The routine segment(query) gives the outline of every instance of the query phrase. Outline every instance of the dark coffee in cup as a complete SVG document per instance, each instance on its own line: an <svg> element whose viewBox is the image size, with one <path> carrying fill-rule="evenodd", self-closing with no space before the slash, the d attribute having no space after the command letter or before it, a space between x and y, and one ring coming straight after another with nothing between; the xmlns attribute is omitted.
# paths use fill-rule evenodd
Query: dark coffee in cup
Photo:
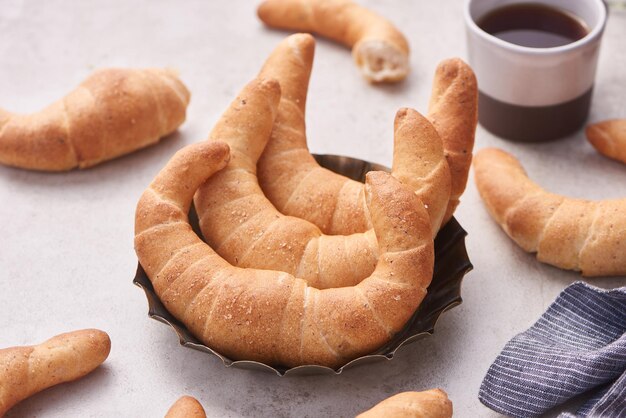
<svg viewBox="0 0 626 418"><path fill-rule="evenodd" d="M565 136L581 128L587 118L590 106L600 41L606 18L606 10L601 0L543 0L539 3L511 0L468 0L466 10L470 61L477 75L479 86L479 120L482 126L493 133L504 138L519 141L533 142L549 140Z"/></svg>
<svg viewBox="0 0 626 418"><path fill-rule="evenodd" d="M534 48L549 48L567 45L583 38L590 32L587 24L577 16L570 13L565 10L538 3L521 3L503 6L495 9L479 19L476 23L481 29L490 34L505 41L522 46Z"/></svg>

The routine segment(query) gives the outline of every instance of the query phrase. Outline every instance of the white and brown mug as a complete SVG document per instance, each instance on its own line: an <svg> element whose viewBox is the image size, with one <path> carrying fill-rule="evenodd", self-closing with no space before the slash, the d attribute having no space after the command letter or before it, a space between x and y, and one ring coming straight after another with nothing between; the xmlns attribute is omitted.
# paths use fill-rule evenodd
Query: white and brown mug
<svg viewBox="0 0 626 418"><path fill-rule="evenodd" d="M507 41L481 28L487 16L505 8L517 8L530 5L529 0L466 0L465 15L469 60L477 76L479 88L479 120L482 126L498 136L515 141L534 142L550 140L566 136L580 129L588 116L602 36L607 18L606 6L602 0L537 0L531 4L558 10L578 20L586 29L583 37L560 46L544 47L530 47Z"/></svg>

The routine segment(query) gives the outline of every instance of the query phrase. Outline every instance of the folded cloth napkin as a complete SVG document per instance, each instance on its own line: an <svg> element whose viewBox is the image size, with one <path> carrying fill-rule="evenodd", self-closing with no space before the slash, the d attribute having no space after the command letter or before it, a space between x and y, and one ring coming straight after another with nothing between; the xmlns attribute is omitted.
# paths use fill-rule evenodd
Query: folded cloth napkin
<svg viewBox="0 0 626 418"><path fill-rule="evenodd" d="M479 400L488 407L503 414L516 417L531 417L539 415L577 395L587 392L594 394L574 415L565 413L560 417L626 417L626 287L610 290L599 289L578 281L565 289L532 327L509 341L489 369L479 391Z"/></svg>

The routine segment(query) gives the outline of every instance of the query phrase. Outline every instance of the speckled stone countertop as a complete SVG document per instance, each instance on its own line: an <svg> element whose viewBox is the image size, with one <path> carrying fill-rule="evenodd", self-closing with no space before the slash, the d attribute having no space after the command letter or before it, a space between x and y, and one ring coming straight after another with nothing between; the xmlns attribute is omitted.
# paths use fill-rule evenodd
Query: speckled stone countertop
<svg viewBox="0 0 626 418"><path fill-rule="evenodd" d="M133 243L134 210L139 195L175 150L206 137L215 121L244 84L254 77L267 55L286 33L265 29L255 16L255 1L215 1L115 0L91 2L4 0L0 3L0 106L18 112L36 111L64 95L96 68L111 66L175 66L193 94L187 121L177 133L153 147L88 170L49 175L0 166L0 347L37 343L66 330L94 327L107 331L113 340L110 357L102 367L81 381L52 388L14 407L8 417L162 417L170 406L183 393L197 397L212 417L352 416L395 392L442 387L448 392L458 417L497 416L477 401L478 388L486 370L506 341L532 324L564 287L582 278L577 274L541 264L510 241L484 210L471 177L456 217L468 232L467 249L475 267L463 283L464 303L443 315L433 336L403 348L394 360L347 370L339 376L281 378L268 373L227 369L215 358L181 347L171 329L148 319L144 293L131 284L136 265ZM363 82L347 49L319 39L306 112L310 147L313 152L347 155L389 165L391 161L393 116L400 106L409 106L425 112L435 67L442 58L466 55L461 0L417 1L360 0L396 23L410 39L412 73L403 84L375 87ZM560 141L535 145L508 143L478 128L476 149L496 145L517 155L532 177L551 191L591 199L626 197L626 167L596 154L581 132ZM626 115L626 11L610 15L599 64L591 121ZM593 284L604 287L624 286L626 277L590 279Z"/></svg>

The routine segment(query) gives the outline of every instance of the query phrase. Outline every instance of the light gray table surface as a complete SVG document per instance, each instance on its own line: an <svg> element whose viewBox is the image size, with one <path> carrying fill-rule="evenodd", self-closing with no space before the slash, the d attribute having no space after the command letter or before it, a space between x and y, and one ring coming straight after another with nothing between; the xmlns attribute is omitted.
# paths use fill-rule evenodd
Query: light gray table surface
<svg viewBox="0 0 626 418"><path fill-rule="evenodd" d="M1 0L0 5L0 106L18 112L34 112L66 94L96 68L115 66L164 66L177 68L192 94L187 120L179 131L156 146L84 171L50 174L0 167L0 347L37 343L64 331L94 327L110 333L113 348L106 363L84 379L47 390L13 408L8 417L162 417L173 402L184 393L197 397L212 417L352 416L396 392L443 387L454 403L455 417L498 417L477 400L478 387L490 364L509 338L529 327L564 288L582 277L578 274L541 264L518 248L487 215L471 177L456 216L469 234L466 245L475 269L463 281L463 304L443 315L433 336L403 348L395 360L351 369L338 376L280 378L268 373L227 369L216 358L181 347L172 330L148 318L145 294L131 283L137 265L133 245L134 208L141 192L177 149L205 138L218 117L247 81L253 78L274 46L287 34L265 29L256 17L254 1L39 1ZM466 55L461 0L403 1L361 0L390 19L408 36L412 48L410 77L399 85L376 87L367 84L358 73L348 50L319 38L308 100L307 119L310 149L314 152L347 155L390 165L392 153L392 124L396 109L406 105L425 112L436 64L446 57ZM551 191L588 199L626 197L626 167L596 154L581 132L559 141L538 145L521 145L500 140L478 127L476 149L496 145L517 155L532 177ZM615 13L610 17L601 54L590 120L626 116L626 12ZM606 288L626 285L625 277L589 279L592 284Z"/></svg>

